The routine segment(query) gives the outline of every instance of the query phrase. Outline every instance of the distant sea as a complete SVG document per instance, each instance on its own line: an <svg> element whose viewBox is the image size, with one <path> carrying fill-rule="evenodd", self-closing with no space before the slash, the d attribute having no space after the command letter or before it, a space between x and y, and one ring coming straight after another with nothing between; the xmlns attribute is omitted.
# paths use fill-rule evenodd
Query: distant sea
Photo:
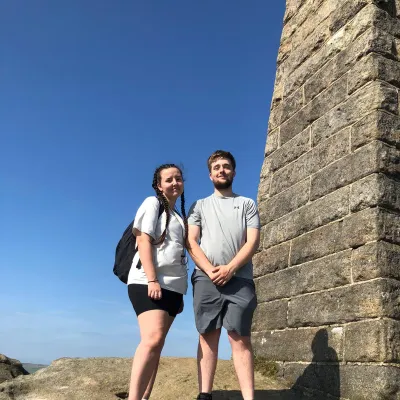
<svg viewBox="0 0 400 400"><path fill-rule="evenodd" d="M49 365L38 364L26 363L21 364L23 365L24 369L30 373L33 373L40 369L45 368Z"/></svg>

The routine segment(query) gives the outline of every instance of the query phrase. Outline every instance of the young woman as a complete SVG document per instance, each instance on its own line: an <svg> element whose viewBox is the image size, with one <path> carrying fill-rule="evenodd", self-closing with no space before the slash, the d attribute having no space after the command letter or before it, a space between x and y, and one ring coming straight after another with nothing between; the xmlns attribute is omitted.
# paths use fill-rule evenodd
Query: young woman
<svg viewBox="0 0 400 400"><path fill-rule="evenodd" d="M182 172L180 168L173 164L164 164L157 168L154 174L152 187L156 191L156 196L146 198L138 210L134 221L133 232L136 237L138 251L135 255L128 279L128 291L131 302L138 318L141 340L137 348L133 361L129 394L129 400L140 400L149 398L156 375L161 352L168 331L176 315L183 310L183 297L187 289L187 260L185 254L185 245L187 241L187 223L185 209L184 188ZM175 204L180 196L182 218L176 210Z"/></svg>

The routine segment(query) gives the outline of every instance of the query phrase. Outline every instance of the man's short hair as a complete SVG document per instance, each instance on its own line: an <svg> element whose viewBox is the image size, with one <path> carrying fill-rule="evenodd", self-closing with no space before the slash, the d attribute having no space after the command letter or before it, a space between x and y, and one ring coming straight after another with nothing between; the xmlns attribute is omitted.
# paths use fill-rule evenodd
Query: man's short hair
<svg viewBox="0 0 400 400"><path fill-rule="evenodd" d="M228 159L231 163L234 171L236 168L236 163L235 159L231 153L227 151L221 150L215 150L209 157L207 161L207 165L210 172L211 172L211 164L216 161L220 159Z"/></svg>

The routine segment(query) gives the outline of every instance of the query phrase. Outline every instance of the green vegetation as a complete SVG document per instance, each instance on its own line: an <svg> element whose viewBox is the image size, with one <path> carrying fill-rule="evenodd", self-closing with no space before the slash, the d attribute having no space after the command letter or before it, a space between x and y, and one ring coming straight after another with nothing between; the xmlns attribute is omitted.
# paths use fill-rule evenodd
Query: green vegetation
<svg viewBox="0 0 400 400"><path fill-rule="evenodd" d="M254 355L254 366L255 370L262 374L263 376L271 378L276 378L279 369L277 363L273 361L268 360L265 358L260 356Z"/></svg>

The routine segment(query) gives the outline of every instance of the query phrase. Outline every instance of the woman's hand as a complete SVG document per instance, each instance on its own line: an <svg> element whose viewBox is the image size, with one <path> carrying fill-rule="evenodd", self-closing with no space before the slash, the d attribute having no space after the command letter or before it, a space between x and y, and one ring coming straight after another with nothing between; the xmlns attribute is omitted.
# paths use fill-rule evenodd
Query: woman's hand
<svg viewBox="0 0 400 400"><path fill-rule="evenodd" d="M161 287L158 281L148 282L148 295L151 299L155 300L159 300L162 298L162 294Z"/></svg>

